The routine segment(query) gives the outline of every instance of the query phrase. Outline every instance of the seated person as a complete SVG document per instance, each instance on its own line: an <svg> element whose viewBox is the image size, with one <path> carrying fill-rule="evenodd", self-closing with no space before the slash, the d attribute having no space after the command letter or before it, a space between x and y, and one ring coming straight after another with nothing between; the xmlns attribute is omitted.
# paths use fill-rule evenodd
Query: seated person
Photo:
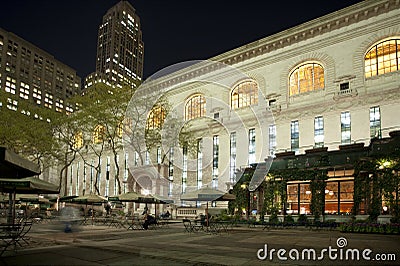
<svg viewBox="0 0 400 266"><path fill-rule="evenodd" d="M163 219L167 219L170 218L170 214L168 210L164 213L162 214L161 215L162 220Z"/></svg>
<svg viewBox="0 0 400 266"><path fill-rule="evenodd" d="M143 224L143 228L146 230L148 229L149 225L153 224L157 224L157 222L156 218L151 215L147 214L145 216L145 220Z"/></svg>
<svg viewBox="0 0 400 266"><path fill-rule="evenodd" d="M208 224L210 221L211 216L209 215L211 214L207 213L207 216L202 214L200 214L200 221L201 225L206 226L208 226ZM207 218L208 215L208 220Z"/></svg>

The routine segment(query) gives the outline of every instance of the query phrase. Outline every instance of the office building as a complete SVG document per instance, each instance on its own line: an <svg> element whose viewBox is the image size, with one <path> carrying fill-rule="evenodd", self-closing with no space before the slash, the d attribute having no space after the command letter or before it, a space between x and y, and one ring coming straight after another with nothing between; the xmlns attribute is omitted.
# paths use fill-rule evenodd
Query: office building
<svg viewBox="0 0 400 266"><path fill-rule="evenodd" d="M77 75L75 70L59 61L51 55L27 41L12 33L0 28L0 80L1 94L5 93L6 97L12 96L13 100L9 99L7 103L8 108L16 110L18 107L18 101L23 100L28 100L38 105L60 112L72 113L75 107L66 101L68 98L81 92L81 79Z"/></svg>
<svg viewBox="0 0 400 266"><path fill-rule="evenodd" d="M127 86L134 88L140 83L143 77L143 66L144 46L142 38L140 19L132 5L127 1L121 1L108 10L104 16L102 22L99 27L98 38L96 64L96 68L95 72L88 75L85 79L85 83L84 87L87 88L94 84L99 82L107 84L111 86Z"/></svg>

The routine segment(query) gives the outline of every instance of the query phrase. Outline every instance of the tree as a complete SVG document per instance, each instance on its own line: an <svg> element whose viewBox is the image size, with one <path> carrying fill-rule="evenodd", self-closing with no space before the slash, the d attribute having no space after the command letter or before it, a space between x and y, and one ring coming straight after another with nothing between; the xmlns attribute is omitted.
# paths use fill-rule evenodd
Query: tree
<svg viewBox="0 0 400 266"><path fill-rule="evenodd" d="M120 168L118 158L119 153L122 149L122 137L125 113L129 100L133 93L132 89L127 87L112 87L102 83L98 83L87 89L84 95L74 99L78 104L80 110L76 114L75 121L78 125L79 131L84 133L83 142L84 151L81 150L79 153L85 164L95 168L96 172L96 178L94 186L97 193L100 194L98 186L98 178L100 174L100 166L101 158L105 150L108 149L112 151L116 169L114 177L118 185L118 192L121 193ZM88 159L96 156L96 163L94 164Z"/></svg>
<svg viewBox="0 0 400 266"><path fill-rule="evenodd" d="M1 121L2 125L0 131L0 145L6 146L22 156L34 161L38 163L42 170L49 165L45 163L52 154L52 150L55 144L53 137L52 122L60 118L61 114L57 113L50 109L41 107L28 101L18 99L17 97L13 97L10 95L0 94L0 100L1 104L0 111L2 119Z"/></svg>

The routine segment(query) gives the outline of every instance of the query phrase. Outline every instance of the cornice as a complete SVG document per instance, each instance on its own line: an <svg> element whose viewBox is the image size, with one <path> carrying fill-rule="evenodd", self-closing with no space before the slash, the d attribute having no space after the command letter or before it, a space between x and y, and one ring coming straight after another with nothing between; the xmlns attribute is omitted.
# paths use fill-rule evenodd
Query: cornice
<svg viewBox="0 0 400 266"><path fill-rule="evenodd" d="M400 0L383 0L379 1L375 0L367 0L343 9L299 25L262 39L248 44L210 59L212 60L222 62L230 65L245 61L254 57L277 50L320 35L357 23L400 8Z"/></svg>
<svg viewBox="0 0 400 266"><path fill-rule="evenodd" d="M400 0L367 0L299 25L267 37L232 50L212 58L209 61L219 62L228 65L234 65L271 52L321 35L377 16L400 8ZM218 69L218 65L203 65L200 63L175 72L155 80L151 81L157 89L164 89L214 71Z"/></svg>

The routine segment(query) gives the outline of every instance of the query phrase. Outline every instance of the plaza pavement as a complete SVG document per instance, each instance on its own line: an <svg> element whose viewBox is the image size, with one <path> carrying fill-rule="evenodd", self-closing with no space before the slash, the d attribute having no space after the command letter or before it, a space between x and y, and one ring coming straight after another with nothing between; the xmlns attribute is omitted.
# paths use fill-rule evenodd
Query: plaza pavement
<svg viewBox="0 0 400 266"><path fill-rule="evenodd" d="M6 251L0 259L0 265L267 265L271 264L280 265L284 264L303 265L400 265L400 237L395 235L353 234L344 234L338 231L298 229L273 229L268 231L261 228L249 228L245 226L235 227L227 232L215 234L203 232L189 233L185 231L182 223L177 223L165 228L161 228L153 230L129 230L121 228L112 228L105 226L90 225L77 227L73 227L73 232L69 233L63 232L62 225L42 224L35 224L30 233L30 245L19 248L15 251ZM287 249L286 258L290 249L296 249L300 251L307 249L316 249L318 258L322 249L331 247L338 249L337 242L338 237L345 237L347 244L344 248L361 250L368 248L373 251L372 256L377 253L396 254L396 261L388 261L382 262L361 260L346 260L343 254L343 259L330 260L328 254L324 254L324 260L291 260L283 261L278 259L276 254L277 250L282 248ZM266 245L269 253L271 249L275 249L272 260L267 259L261 260L257 258L257 251ZM265 253L260 251L261 256Z"/></svg>

